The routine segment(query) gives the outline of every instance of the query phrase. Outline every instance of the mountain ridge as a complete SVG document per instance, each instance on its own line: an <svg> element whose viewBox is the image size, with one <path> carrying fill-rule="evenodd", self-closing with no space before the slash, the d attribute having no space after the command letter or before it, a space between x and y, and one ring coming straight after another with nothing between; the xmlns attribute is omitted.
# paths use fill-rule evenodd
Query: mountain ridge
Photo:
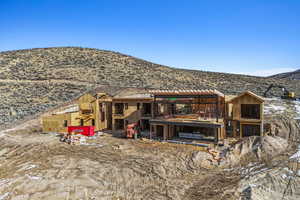
<svg viewBox="0 0 300 200"><path fill-rule="evenodd" d="M276 78L287 79L296 80L300 80L300 69L297 70L289 72L281 73L270 76L272 78Z"/></svg>
<svg viewBox="0 0 300 200"><path fill-rule="evenodd" d="M117 52L92 48L72 47L49 47L47 48L35 48L0 52L0 124L7 124L44 111L50 108L57 106L78 96L87 91L92 90L102 85L110 85L122 87L148 87L162 89L216 89L226 94L237 94L246 90L250 90L260 95L262 95L270 83L284 85L290 90L300 94L300 86L297 81L276 78L262 77L215 72L181 69L153 63L145 60ZM270 95L280 96L283 91L274 89L274 91L270 91Z"/></svg>

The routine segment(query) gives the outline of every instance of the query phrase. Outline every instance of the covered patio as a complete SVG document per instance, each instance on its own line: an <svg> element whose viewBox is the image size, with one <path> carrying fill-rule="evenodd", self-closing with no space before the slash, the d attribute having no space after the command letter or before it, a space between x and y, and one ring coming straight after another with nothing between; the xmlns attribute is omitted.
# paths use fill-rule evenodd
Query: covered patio
<svg viewBox="0 0 300 200"><path fill-rule="evenodd" d="M164 140L176 139L199 140L213 142L217 142L223 137L224 129L224 125L225 101L224 94L216 90L153 90L149 92L154 98L152 109L152 118L150 121L151 128L150 135L151 138L160 138Z"/></svg>

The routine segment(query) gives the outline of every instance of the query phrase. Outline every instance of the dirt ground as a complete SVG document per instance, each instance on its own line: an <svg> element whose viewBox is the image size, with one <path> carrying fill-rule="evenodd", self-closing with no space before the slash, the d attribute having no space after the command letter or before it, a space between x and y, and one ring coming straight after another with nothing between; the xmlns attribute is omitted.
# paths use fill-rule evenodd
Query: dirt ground
<svg viewBox="0 0 300 200"><path fill-rule="evenodd" d="M235 192L240 176L218 169L206 169L198 166L195 156L201 149L192 146L154 142L143 140L135 140L116 138L108 134L88 140L88 145L73 146L60 142L58 137L53 134L43 134L36 130L24 130L14 131L0 135L0 200L24 200L49 199L53 200L96 199L211 199L236 199Z"/></svg>

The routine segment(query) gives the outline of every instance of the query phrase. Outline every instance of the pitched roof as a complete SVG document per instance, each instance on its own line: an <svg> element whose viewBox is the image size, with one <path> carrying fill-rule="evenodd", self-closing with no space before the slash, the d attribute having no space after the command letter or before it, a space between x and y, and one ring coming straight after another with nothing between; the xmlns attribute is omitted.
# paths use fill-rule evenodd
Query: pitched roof
<svg viewBox="0 0 300 200"><path fill-rule="evenodd" d="M231 102L245 95L249 95L257 99L261 102L264 102L265 101L264 98L250 91L246 91L237 96L229 100L228 102Z"/></svg>

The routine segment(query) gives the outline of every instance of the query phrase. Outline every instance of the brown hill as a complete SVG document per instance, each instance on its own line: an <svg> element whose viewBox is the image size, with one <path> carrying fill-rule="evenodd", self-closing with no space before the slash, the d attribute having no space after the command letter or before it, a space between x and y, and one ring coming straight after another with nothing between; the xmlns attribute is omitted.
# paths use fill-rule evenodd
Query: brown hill
<svg viewBox="0 0 300 200"><path fill-rule="evenodd" d="M202 89L206 88L217 89L227 94L233 94L248 90L261 94L264 92L268 85L272 83L284 85L289 89L295 91L300 95L300 85L298 81L282 79L257 77L251 76L222 73L178 69L156 64L115 52L87 48L71 47L61 47L57 48L45 48L0 52L0 124L6 124L43 111L47 109L61 104L78 96L87 91L103 85L108 85L118 87L140 87L163 88L198 88ZM273 90L271 95L281 95L281 90Z"/></svg>

